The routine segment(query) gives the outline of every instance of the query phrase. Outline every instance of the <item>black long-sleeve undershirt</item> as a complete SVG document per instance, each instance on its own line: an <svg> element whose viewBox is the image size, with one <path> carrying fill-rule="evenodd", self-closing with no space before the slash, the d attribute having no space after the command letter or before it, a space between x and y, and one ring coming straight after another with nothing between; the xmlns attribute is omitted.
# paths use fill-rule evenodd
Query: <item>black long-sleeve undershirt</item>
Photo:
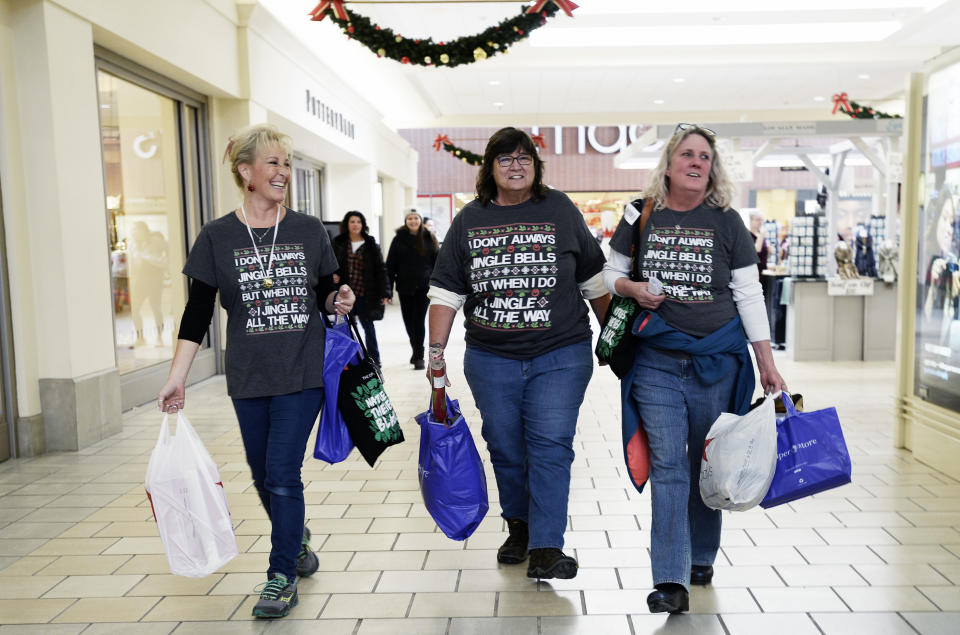
<svg viewBox="0 0 960 635"><path fill-rule="evenodd" d="M216 300L217 288L195 279L190 278L188 299L181 318L178 338L194 342L200 344L206 334L212 318ZM322 313L326 311L326 300L332 292L338 289L338 285L334 282L333 274L319 278L315 289Z"/></svg>

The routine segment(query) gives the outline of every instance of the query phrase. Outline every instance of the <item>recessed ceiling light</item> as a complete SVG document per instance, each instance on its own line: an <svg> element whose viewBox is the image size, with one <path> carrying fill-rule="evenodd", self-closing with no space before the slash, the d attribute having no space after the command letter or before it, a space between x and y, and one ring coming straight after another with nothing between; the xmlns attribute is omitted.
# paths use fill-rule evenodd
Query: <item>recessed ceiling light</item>
<svg viewBox="0 0 960 635"><path fill-rule="evenodd" d="M665 100L661 99L657 99L653 100L653 103L657 105L661 105L665 103Z"/></svg>
<svg viewBox="0 0 960 635"><path fill-rule="evenodd" d="M497 101L499 102L493 102L492 106L493 105L496 108L501 108L505 105L504 102Z"/></svg>
<svg viewBox="0 0 960 635"><path fill-rule="evenodd" d="M487 83L491 86L497 86L501 85L501 81L497 80L491 80Z"/></svg>
<svg viewBox="0 0 960 635"><path fill-rule="evenodd" d="M814 101L821 102L825 101L825 97L821 96L815 96L813 99Z"/></svg>
<svg viewBox="0 0 960 635"><path fill-rule="evenodd" d="M106 109L110 109L112 106L109 104L101 104L101 108Z"/></svg>
<svg viewBox="0 0 960 635"><path fill-rule="evenodd" d="M870 75L865 73L858 74L858 79L865 80L870 79Z"/></svg>
<svg viewBox="0 0 960 635"><path fill-rule="evenodd" d="M685 78L679 77L675 77L677 78L673 78L673 82L678 83L683 83L685 82Z"/></svg>

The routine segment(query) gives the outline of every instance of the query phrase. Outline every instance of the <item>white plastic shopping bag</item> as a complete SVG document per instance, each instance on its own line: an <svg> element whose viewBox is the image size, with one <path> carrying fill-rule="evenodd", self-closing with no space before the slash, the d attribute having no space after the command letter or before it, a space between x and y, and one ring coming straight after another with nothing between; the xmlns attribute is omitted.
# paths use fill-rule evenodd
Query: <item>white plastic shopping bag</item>
<svg viewBox="0 0 960 635"><path fill-rule="evenodd" d="M758 505L769 489L777 464L777 432L774 400L776 395L768 395L761 405L742 416L723 412L713 424L708 432L704 446L700 477L700 490L703 501L709 508L736 511L743 511Z"/></svg>
<svg viewBox="0 0 960 635"><path fill-rule="evenodd" d="M238 550L226 497L217 467L186 417L179 411L175 437L170 434L168 415L164 414L159 437L148 464L145 485L172 574L198 578L215 572L237 555Z"/></svg>

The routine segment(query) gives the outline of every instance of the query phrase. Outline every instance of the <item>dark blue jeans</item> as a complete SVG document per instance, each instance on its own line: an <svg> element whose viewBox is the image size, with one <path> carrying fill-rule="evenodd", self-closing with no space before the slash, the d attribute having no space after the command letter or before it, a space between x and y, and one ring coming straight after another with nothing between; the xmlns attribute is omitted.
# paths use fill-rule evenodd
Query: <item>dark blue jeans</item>
<svg viewBox="0 0 960 635"><path fill-rule="evenodd" d="M713 565L720 544L721 532L721 511L707 508L701 499L699 486L701 462L706 434L720 413L729 409L736 376L734 372L712 385L705 385L697 379L690 359L678 359L641 344L636 357L636 370L631 391L648 437L650 449L650 479L652 514L651 539L651 564L654 584L677 583L689 587L691 565Z"/></svg>
<svg viewBox="0 0 960 635"><path fill-rule="evenodd" d="M305 516L305 509L301 469L308 438L324 401L324 388L314 388L284 395L232 400L238 418L246 456L259 497L272 523L271 532L272 549L270 554L268 574L281 573L289 580L296 580L296 562L301 546Z"/></svg>
<svg viewBox="0 0 960 635"><path fill-rule="evenodd" d="M563 547L567 516L571 465L574 458L573 442L579 410L593 369L591 341L585 340L527 360L511 360L468 345L464 359L464 372L482 418L482 435L487 444L497 483L503 518L521 518L529 524L529 548Z"/></svg>

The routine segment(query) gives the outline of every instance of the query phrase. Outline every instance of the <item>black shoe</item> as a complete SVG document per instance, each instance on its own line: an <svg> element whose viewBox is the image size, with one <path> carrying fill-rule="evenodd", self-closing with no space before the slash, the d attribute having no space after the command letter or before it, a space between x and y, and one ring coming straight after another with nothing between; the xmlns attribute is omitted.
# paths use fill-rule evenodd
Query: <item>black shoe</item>
<svg viewBox="0 0 960 635"><path fill-rule="evenodd" d="M692 565L691 569L690 584L702 586L710 584L711 583L714 572L713 566L696 565Z"/></svg>
<svg viewBox="0 0 960 635"><path fill-rule="evenodd" d="M414 370L424 370L425 368L425 363L423 359L417 359L413 361Z"/></svg>
<svg viewBox="0 0 960 635"><path fill-rule="evenodd" d="M564 579L570 579L576 577L579 565L575 559L564 554L559 548L540 548L530 550L530 560L526 576L530 578L549 579L553 578Z"/></svg>
<svg viewBox="0 0 960 635"><path fill-rule="evenodd" d="M256 617L267 618L278 618L286 616L294 606L298 604L297 586L295 582L288 582L284 575L275 572L272 578L256 588L260 593L260 599L253 608L252 615Z"/></svg>
<svg viewBox="0 0 960 635"><path fill-rule="evenodd" d="M309 543L312 537L311 530L305 525L304 527L302 541L304 543Z"/></svg>
<svg viewBox="0 0 960 635"><path fill-rule="evenodd" d="M528 524L524 521L520 519L507 519L507 523L509 534L508 538L498 550L497 557L498 562L505 564L519 564L526 560L528 556L528 545L529 537Z"/></svg>
<svg viewBox="0 0 960 635"><path fill-rule="evenodd" d="M667 612L673 614L684 612L689 610L689 593L682 585L674 583L664 583L656 585L655 591L648 595L647 600L648 607L651 613L658 613Z"/></svg>

